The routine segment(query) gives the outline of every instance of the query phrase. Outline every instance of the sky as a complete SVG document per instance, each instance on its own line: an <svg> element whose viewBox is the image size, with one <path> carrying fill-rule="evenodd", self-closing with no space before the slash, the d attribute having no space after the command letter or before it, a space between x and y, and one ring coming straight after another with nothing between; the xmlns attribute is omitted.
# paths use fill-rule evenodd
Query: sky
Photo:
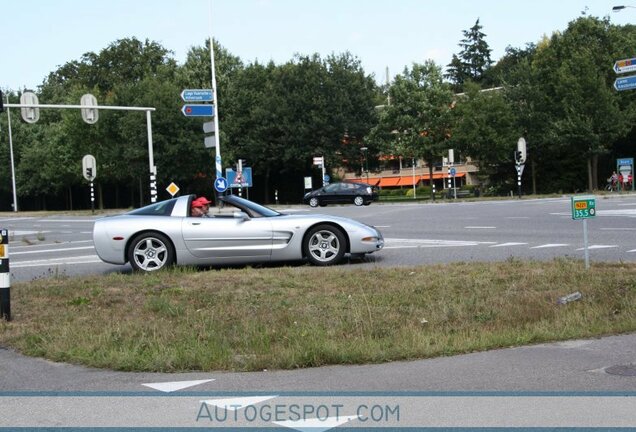
<svg viewBox="0 0 636 432"><path fill-rule="evenodd" d="M636 23L636 7L612 13L612 6L630 3L593 0L527 0L523 1L461 0L216 0L0 0L0 89L36 90L50 72L69 61L80 60L83 53L100 51L116 40L133 37L155 41L173 52L177 62L182 65L191 46L202 46L210 34L224 47L247 63L273 61L279 65L291 60L295 54L319 54L323 57L348 51L361 60L362 68L379 82L385 82L387 67L391 78L413 64L431 59L443 67L449 63L453 54L460 51L458 44L466 31L479 19L494 61L502 57L507 46L521 48L557 31L565 30L569 22L585 13L597 17L609 16L613 24Z"/></svg>

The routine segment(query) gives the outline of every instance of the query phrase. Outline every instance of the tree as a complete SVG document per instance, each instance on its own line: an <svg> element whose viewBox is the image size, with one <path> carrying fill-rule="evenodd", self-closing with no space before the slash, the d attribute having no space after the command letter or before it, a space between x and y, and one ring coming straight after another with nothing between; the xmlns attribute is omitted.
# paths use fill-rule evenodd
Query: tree
<svg viewBox="0 0 636 432"><path fill-rule="evenodd" d="M459 44L461 50L458 56L454 54L451 62L447 67L447 72L446 77L454 83L457 90L462 89L465 82L469 80L477 83L481 83L485 74L490 67L492 63L489 46L485 39L486 35L482 31L479 19L477 19L474 25L468 30L463 31L464 38Z"/></svg>
<svg viewBox="0 0 636 432"><path fill-rule="evenodd" d="M431 182L433 177L433 161L441 156L443 152L450 148L449 143L452 133L454 100L450 86L443 81L441 68L430 60L422 64L413 64L412 69L406 69L402 75L398 75L389 90L392 103L382 110L378 125L371 131L370 140L380 146L384 146L386 154L399 155L412 158L421 158L427 160Z"/></svg>

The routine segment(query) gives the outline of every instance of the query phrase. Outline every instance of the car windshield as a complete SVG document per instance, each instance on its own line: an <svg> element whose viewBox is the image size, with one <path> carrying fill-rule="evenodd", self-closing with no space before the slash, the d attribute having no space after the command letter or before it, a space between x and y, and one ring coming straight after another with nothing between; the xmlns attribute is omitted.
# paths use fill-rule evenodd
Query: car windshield
<svg viewBox="0 0 636 432"><path fill-rule="evenodd" d="M241 209L250 215L250 217L270 217L281 216L282 214L272 209L242 198L235 195L230 195L223 198L226 203L233 205Z"/></svg>
<svg viewBox="0 0 636 432"><path fill-rule="evenodd" d="M132 215L157 216L170 216L177 200L176 198L168 200L153 204L128 212L127 214Z"/></svg>

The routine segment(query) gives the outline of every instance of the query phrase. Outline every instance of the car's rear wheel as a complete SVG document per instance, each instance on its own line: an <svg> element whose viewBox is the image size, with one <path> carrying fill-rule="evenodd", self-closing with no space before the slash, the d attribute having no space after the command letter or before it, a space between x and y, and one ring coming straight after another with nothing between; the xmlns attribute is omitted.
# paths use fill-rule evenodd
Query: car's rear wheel
<svg viewBox="0 0 636 432"><path fill-rule="evenodd" d="M320 266L324 266L336 264L341 261L345 253L346 245L346 241L345 236L340 229L329 225L318 225L310 230L306 236L303 245L303 252L311 264Z"/></svg>
<svg viewBox="0 0 636 432"><path fill-rule="evenodd" d="M155 232L149 232L137 235L131 242L127 253L128 259L133 270L149 272L159 270L173 264L175 259L175 254L171 242L165 235Z"/></svg>
<svg viewBox="0 0 636 432"><path fill-rule="evenodd" d="M364 203L364 198L361 196L356 196L354 199L354 204L357 206L362 206Z"/></svg>
<svg viewBox="0 0 636 432"><path fill-rule="evenodd" d="M320 204L318 199L314 197L311 197L309 201L309 205L312 207L316 207Z"/></svg>

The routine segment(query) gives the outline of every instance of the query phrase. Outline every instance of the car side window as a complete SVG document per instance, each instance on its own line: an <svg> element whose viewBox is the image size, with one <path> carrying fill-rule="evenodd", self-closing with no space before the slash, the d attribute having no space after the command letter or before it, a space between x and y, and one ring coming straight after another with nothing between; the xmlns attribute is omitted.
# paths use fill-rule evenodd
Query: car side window
<svg viewBox="0 0 636 432"><path fill-rule="evenodd" d="M324 191L329 193L336 192L339 188L339 184L335 183L329 185L324 188Z"/></svg>

